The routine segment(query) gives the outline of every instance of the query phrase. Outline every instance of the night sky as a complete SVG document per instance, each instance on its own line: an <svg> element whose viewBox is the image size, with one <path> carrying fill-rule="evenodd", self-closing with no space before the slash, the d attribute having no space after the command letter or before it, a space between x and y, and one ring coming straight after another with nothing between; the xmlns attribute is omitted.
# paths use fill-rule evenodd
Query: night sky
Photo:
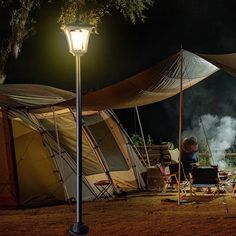
<svg viewBox="0 0 236 236"><path fill-rule="evenodd" d="M88 52L82 58L82 83L84 91L95 90L125 79L155 64L162 59L179 51L181 46L187 50L199 53L225 53L236 52L236 16L235 12L236 6L235 1L213 0L204 1L200 0L162 0L156 1L155 6L146 12L147 18L145 23L138 22L134 25L124 19L117 13L104 17L98 28L99 35L91 35ZM41 10L35 16L37 22L35 26L37 33L26 41L23 45L22 50L17 61L12 60L5 83L38 83L75 91L75 66L74 57L68 53L66 38L60 30L60 26L56 21L61 9L46 3L41 6ZM183 121L184 129L191 125L192 117L208 113L223 116L228 115L236 118L236 98L235 94L236 79L223 71L219 71L204 81L184 92L183 115ZM175 141L178 134L178 95L165 101L155 104L145 106L140 108L140 114L145 134L150 134L157 144L162 141ZM124 126L130 134L139 131L133 108L124 110L116 111Z"/></svg>

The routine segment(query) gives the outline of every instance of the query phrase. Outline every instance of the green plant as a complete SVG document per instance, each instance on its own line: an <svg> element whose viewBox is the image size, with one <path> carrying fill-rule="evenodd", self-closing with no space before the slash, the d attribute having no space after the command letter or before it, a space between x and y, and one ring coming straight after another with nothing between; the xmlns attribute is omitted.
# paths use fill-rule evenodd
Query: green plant
<svg viewBox="0 0 236 236"><path fill-rule="evenodd" d="M200 155L199 162L201 166L210 166L211 162L210 164L210 160L209 155L205 154L207 155Z"/></svg>
<svg viewBox="0 0 236 236"><path fill-rule="evenodd" d="M133 142L135 146L139 147L140 146L144 146L144 143L142 138L139 134L135 133L131 135L132 142ZM149 134L148 134L147 138L146 143L147 146L151 146L154 145L154 141Z"/></svg>
<svg viewBox="0 0 236 236"><path fill-rule="evenodd" d="M139 134L135 133L131 135L131 138L134 145L138 147L139 146L143 146L143 140L140 136Z"/></svg>
<svg viewBox="0 0 236 236"><path fill-rule="evenodd" d="M154 140L152 139L151 138L150 134L148 134L146 144L147 146L151 146L154 145Z"/></svg>

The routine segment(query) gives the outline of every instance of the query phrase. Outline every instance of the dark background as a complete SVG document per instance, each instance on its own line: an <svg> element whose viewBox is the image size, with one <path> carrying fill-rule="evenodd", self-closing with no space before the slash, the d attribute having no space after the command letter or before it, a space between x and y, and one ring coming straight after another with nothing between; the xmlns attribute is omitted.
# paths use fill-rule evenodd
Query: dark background
<svg viewBox="0 0 236 236"><path fill-rule="evenodd" d="M98 34L93 34L90 39L88 52L82 58L82 81L83 91L95 90L125 79L157 63L164 58L179 51L182 45L183 49L199 53L225 53L236 52L236 9L234 1L212 0L203 1L199 0L161 0L155 2L155 6L146 12L147 18L145 23L138 22L134 25L126 20L118 13L113 12L110 16L104 17L98 27ZM60 7L45 2L34 16L38 23L35 25L37 33L24 43L18 60L12 60L5 83L35 83L53 86L75 92L75 61L73 56L69 54L65 37L60 30L60 25L56 22L60 12ZM198 116L208 113L215 115L236 117L236 99L235 95L236 79L223 71L219 71L209 78L184 92L183 107L183 129L189 127L194 116ZM161 102L145 106L139 108L140 115L145 135L150 134L157 144L163 141L176 141L178 134L178 120L179 98L176 96ZM134 109L115 110L129 134L139 131ZM1 27L6 34L8 28L2 22ZM3 18L7 19L6 13Z"/></svg>

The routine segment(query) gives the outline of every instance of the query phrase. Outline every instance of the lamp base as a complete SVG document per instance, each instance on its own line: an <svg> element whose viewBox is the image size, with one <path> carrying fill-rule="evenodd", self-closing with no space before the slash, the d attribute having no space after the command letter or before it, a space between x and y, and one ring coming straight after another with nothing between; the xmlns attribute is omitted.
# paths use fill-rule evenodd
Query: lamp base
<svg viewBox="0 0 236 236"><path fill-rule="evenodd" d="M70 227L69 233L74 236L86 236L88 234L89 230L88 226L87 226L84 224L80 222L78 222L76 223Z"/></svg>

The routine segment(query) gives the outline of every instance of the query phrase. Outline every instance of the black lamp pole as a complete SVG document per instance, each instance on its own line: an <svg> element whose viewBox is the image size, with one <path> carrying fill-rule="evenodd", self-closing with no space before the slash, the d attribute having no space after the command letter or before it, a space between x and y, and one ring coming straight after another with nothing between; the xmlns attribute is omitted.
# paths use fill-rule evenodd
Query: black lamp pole
<svg viewBox="0 0 236 236"><path fill-rule="evenodd" d="M82 221L82 106L81 97L82 99L81 92L81 80L80 59L80 55L75 55L76 61L76 138L77 160L77 212L77 222L71 226L69 231L71 235L87 235L89 231L89 228Z"/></svg>
<svg viewBox="0 0 236 236"><path fill-rule="evenodd" d="M80 236L84 236L88 234L89 230L88 226L85 225L82 220L82 107L81 84L81 74L80 61L80 57L87 52L88 40L93 27L89 25L85 25L80 23L78 24L73 24L65 26L62 26L62 29L66 35L70 52L75 56L76 60L76 147L77 155L76 153L77 167L77 206L76 210L77 216L77 222L71 226L69 231L71 235Z"/></svg>

